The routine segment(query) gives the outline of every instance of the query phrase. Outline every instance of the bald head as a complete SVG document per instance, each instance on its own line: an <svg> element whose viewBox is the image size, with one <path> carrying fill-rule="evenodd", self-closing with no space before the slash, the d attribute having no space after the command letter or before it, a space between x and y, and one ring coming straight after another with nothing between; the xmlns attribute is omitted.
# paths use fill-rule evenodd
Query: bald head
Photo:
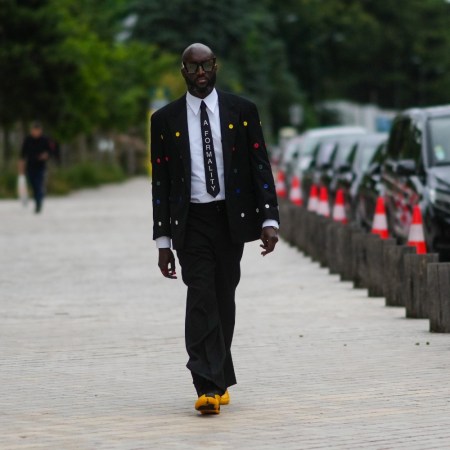
<svg viewBox="0 0 450 450"><path fill-rule="evenodd" d="M216 74L217 68L215 55L209 47L200 43L194 43L187 47L182 54L182 63L181 72L186 82L188 90L191 94L199 98L204 98L211 93L214 88L216 80Z"/></svg>
<svg viewBox="0 0 450 450"><path fill-rule="evenodd" d="M214 58L215 56L211 49L207 46L201 43L195 43L188 46L184 51L182 55L182 61L184 62L188 60L188 59L203 60Z"/></svg>

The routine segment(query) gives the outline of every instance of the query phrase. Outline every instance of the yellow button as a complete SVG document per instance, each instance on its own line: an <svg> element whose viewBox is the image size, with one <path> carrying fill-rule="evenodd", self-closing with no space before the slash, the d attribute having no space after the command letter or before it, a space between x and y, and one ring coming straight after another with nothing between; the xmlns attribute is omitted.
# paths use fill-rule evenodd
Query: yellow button
<svg viewBox="0 0 450 450"><path fill-rule="evenodd" d="M234 127L234 125L233 124L229 124L229 129L233 129Z"/></svg>
<svg viewBox="0 0 450 450"><path fill-rule="evenodd" d="M244 121L243 124L245 127L248 125L247 121Z"/></svg>
<svg viewBox="0 0 450 450"><path fill-rule="evenodd" d="M177 138L178 137L180 136L180 132L177 131L175 134Z"/></svg>

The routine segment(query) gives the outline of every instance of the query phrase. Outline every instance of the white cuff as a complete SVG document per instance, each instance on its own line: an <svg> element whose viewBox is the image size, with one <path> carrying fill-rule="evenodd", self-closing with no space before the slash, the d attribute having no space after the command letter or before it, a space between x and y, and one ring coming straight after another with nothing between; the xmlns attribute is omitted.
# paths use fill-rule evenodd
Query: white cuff
<svg viewBox="0 0 450 450"><path fill-rule="evenodd" d="M279 227L279 223L275 220L271 219L268 219L263 222L262 228L269 227L273 227L277 229L278 231Z"/></svg>
<svg viewBox="0 0 450 450"><path fill-rule="evenodd" d="M171 241L170 237L165 236L161 236L161 237L155 239L156 245L158 249L169 248L171 248Z"/></svg>

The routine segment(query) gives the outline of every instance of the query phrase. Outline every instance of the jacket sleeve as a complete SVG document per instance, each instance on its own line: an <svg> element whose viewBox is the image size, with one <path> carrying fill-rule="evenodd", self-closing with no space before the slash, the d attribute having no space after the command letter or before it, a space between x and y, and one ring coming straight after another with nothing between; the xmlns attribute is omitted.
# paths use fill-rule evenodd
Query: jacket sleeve
<svg viewBox="0 0 450 450"><path fill-rule="evenodd" d="M156 113L151 116L151 154L152 176L153 219L153 239L163 236L171 237L169 196L170 194L170 176L167 164L164 139L169 139L165 133L164 120L161 114Z"/></svg>
<svg viewBox="0 0 450 450"><path fill-rule="evenodd" d="M259 115L256 106L252 103L249 104L248 121L246 127L248 131L249 154L254 187L257 199L259 210L263 220L276 220L279 224L279 216L278 205L273 176L264 139Z"/></svg>

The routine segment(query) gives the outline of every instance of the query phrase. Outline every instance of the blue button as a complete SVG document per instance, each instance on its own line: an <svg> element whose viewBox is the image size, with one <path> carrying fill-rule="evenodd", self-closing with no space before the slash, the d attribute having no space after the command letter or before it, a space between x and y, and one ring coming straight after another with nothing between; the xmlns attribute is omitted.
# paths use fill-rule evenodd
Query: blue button
<svg viewBox="0 0 450 450"><path fill-rule="evenodd" d="M264 189L268 189L269 185L268 187L268 184L264 184Z"/></svg>
<svg viewBox="0 0 450 450"><path fill-rule="evenodd" d="M242 191L238 188L236 190L237 195L238 194Z"/></svg>

